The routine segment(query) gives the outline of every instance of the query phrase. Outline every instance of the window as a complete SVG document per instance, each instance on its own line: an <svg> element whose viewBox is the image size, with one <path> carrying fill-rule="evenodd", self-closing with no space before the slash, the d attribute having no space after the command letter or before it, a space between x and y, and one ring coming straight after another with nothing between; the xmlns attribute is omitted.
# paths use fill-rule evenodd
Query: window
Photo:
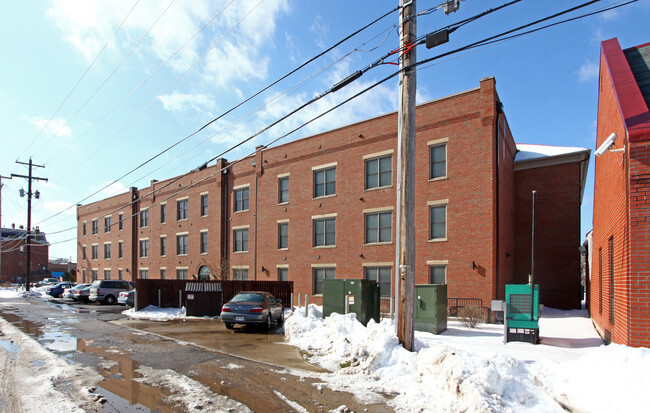
<svg viewBox="0 0 650 413"><path fill-rule="evenodd" d="M446 284L446 265L431 265L429 268L429 284Z"/></svg>
<svg viewBox="0 0 650 413"><path fill-rule="evenodd" d="M166 219L167 205L165 204L161 204L160 207L160 223L166 223Z"/></svg>
<svg viewBox="0 0 650 413"><path fill-rule="evenodd" d="M106 280L110 280L111 278L111 270L109 269L104 269L104 279Z"/></svg>
<svg viewBox="0 0 650 413"><path fill-rule="evenodd" d="M86 283L86 270L84 269L82 269L82 277L83 283Z"/></svg>
<svg viewBox="0 0 650 413"><path fill-rule="evenodd" d="M369 213L365 214L365 243L367 244L371 243L392 242L392 212L390 211L385 212Z"/></svg>
<svg viewBox="0 0 650 413"><path fill-rule="evenodd" d="M105 243L104 246L104 259L111 259L111 244L109 243Z"/></svg>
<svg viewBox="0 0 650 413"><path fill-rule="evenodd" d="M147 209L145 209L140 211L140 228L144 228L149 226L149 210Z"/></svg>
<svg viewBox="0 0 650 413"><path fill-rule="evenodd" d="M433 179L446 177L447 173L446 159L447 157L447 143L430 146L430 174L429 178Z"/></svg>
<svg viewBox="0 0 650 413"><path fill-rule="evenodd" d="M248 268L233 268L233 280L248 280Z"/></svg>
<svg viewBox="0 0 650 413"><path fill-rule="evenodd" d="M123 243L124 242L120 241L118 243L118 258L123 258Z"/></svg>
<svg viewBox="0 0 650 413"><path fill-rule="evenodd" d="M249 187L237 189L234 192L234 212L240 211L244 211L249 209Z"/></svg>
<svg viewBox="0 0 650 413"><path fill-rule="evenodd" d="M599 313L602 314L603 302L603 263L602 248L600 248L599 251Z"/></svg>
<svg viewBox="0 0 650 413"><path fill-rule="evenodd" d="M92 226L91 230L93 235L98 233L98 222L95 218L95 220L92 220L91 224Z"/></svg>
<svg viewBox="0 0 650 413"><path fill-rule="evenodd" d="M124 270L120 269L118 271L118 280L122 280L123 278L123 271Z"/></svg>
<svg viewBox="0 0 650 413"><path fill-rule="evenodd" d="M613 237L610 237L608 242L609 246L609 264L610 286L610 297L609 304L610 318L610 322L613 324L615 320L614 307L615 290L614 281L614 241Z"/></svg>
<svg viewBox="0 0 650 413"><path fill-rule="evenodd" d="M160 269L160 279L164 280L165 278L166 280L166 269Z"/></svg>
<svg viewBox="0 0 650 413"><path fill-rule="evenodd" d="M166 256L166 236L161 236L160 239L160 255L162 256Z"/></svg>
<svg viewBox="0 0 650 413"><path fill-rule="evenodd" d="M96 281L98 278L98 270L94 269L93 269L91 273L92 277L92 281Z"/></svg>
<svg viewBox="0 0 650 413"><path fill-rule="evenodd" d="M92 245L91 248L92 259L95 260L99 259L98 258L98 245Z"/></svg>
<svg viewBox="0 0 650 413"><path fill-rule="evenodd" d="M200 233L200 253L203 254L207 253L208 237L208 233L209 232L205 231Z"/></svg>
<svg viewBox="0 0 650 413"><path fill-rule="evenodd" d="M188 278L188 270L186 269L177 269L176 272L177 279L182 280L187 280Z"/></svg>
<svg viewBox="0 0 650 413"><path fill-rule="evenodd" d="M289 202L289 178L290 177L286 176L278 179L278 203L285 203Z"/></svg>
<svg viewBox="0 0 650 413"><path fill-rule="evenodd" d="M148 279L148 269L140 269L139 272L139 278L142 279Z"/></svg>
<svg viewBox="0 0 650 413"><path fill-rule="evenodd" d="M334 195L336 192L336 167L330 167L323 169L314 171L313 175L314 183L314 198L331 195Z"/></svg>
<svg viewBox="0 0 650 413"><path fill-rule="evenodd" d="M335 223L336 218L332 217L333 218L313 219L313 247L331 246L335 246L335 237L336 227Z"/></svg>
<svg viewBox="0 0 650 413"><path fill-rule="evenodd" d="M204 265L199 268L198 277L199 280L210 280L210 270L208 266L207 266Z"/></svg>
<svg viewBox="0 0 650 413"><path fill-rule="evenodd" d="M149 243L148 239L143 239L139 241L139 257L141 258L145 258L149 256Z"/></svg>
<svg viewBox="0 0 650 413"><path fill-rule="evenodd" d="M202 196L201 194L201 216L207 216L208 214L208 196L207 194L203 194Z"/></svg>
<svg viewBox="0 0 650 413"><path fill-rule="evenodd" d="M82 225L82 235L85 236L86 234L86 222L83 222Z"/></svg>
<svg viewBox="0 0 650 413"><path fill-rule="evenodd" d="M446 239L447 235L446 230L446 205L437 205L433 206L430 206L430 240L439 239Z"/></svg>
<svg viewBox="0 0 650 413"><path fill-rule="evenodd" d="M288 222L284 222L282 223L278 223L278 249L287 249L288 247Z"/></svg>
<svg viewBox="0 0 650 413"><path fill-rule="evenodd" d="M288 281L288 268L284 267L283 268L279 268L277 269L278 273L278 281Z"/></svg>
<svg viewBox="0 0 650 413"><path fill-rule="evenodd" d="M391 266L379 266L377 267L364 267L364 278L370 280L378 282L380 291L380 295L383 297L391 297L391 279L392 281L391 272Z"/></svg>
<svg viewBox="0 0 650 413"><path fill-rule="evenodd" d="M87 259L86 246L84 246L86 245L82 246L82 259L85 260Z"/></svg>
<svg viewBox="0 0 650 413"><path fill-rule="evenodd" d="M118 225L118 230L123 230L123 213L121 213L119 214Z"/></svg>
<svg viewBox="0 0 650 413"><path fill-rule="evenodd" d="M313 268L313 295L319 295L323 293L323 279L331 279L335 278L335 268Z"/></svg>
<svg viewBox="0 0 650 413"><path fill-rule="evenodd" d="M181 235L177 235L177 255L187 255L188 253L188 236L187 234L183 234Z"/></svg>
<svg viewBox="0 0 650 413"><path fill-rule="evenodd" d="M243 252L248 251L248 228L242 229L233 229L234 248L234 252Z"/></svg>
<svg viewBox="0 0 650 413"><path fill-rule="evenodd" d="M177 220L184 220L188 219L188 199L184 199L182 200L178 200L177 203Z"/></svg>
<svg viewBox="0 0 650 413"><path fill-rule="evenodd" d="M392 155L388 155L372 159L365 160L365 176L366 182L365 189L384 187L392 185Z"/></svg>
<svg viewBox="0 0 650 413"><path fill-rule="evenodd" d="M111 231L111 217L105 217L104 220L104 232L106 233L110 233Z"/></svg>

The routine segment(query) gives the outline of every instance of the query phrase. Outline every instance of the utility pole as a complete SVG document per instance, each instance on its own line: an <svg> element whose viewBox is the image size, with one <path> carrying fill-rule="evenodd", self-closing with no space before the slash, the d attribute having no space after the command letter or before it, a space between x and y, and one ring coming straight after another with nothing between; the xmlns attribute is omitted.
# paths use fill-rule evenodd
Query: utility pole
<svg viewBox="0 0 650 413"><path fill-rule="evenodd" d="M0 175L0 281L2 278L2 239L1 235L2 223L2 189L3 185L2 183L2 179L11 179L11 177L7 177Z"/></svg>
<svg viewBox="0 0 650 413"><path fill-rule="evenodd" d="M397 204L398 234L396 238L397 260L398 264L396 274L398 291L397 304L397 337L405 349L412 351L414 342L414 327L413 314L414 310L415 262L415 237L414 220L415 184L415 145L416 71L408 67L416 61L416 1L400 0L399 28L401 52L400 65L401 72L399 80L400 88L398 114L397 183Z"/></svg>
<svg viewBox="0 0 650 413"><path fill-rule="evenodd" d="M44 165L36 165L32 163L31 156L28 163L16 161L16 163L29 166L29 175L11 174L11 178L16 177L26 178L28 181L28 189L27 194L28 202L27 217L26 240L26 265L25 288L28 292L30 288L30 281L31 259L30 253L31 241L31 199L33 194L32 191L32 180L43 180L47 182L48 178L33 177L32 172L33 167L37 167L44 168Z"/></svg>

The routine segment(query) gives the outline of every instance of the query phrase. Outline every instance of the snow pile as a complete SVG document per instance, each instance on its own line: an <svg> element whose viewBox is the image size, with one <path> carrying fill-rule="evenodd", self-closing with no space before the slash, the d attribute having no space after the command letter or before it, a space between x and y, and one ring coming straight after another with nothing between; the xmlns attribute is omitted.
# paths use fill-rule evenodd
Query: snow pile
<svg viewBox="0 0 650 413"><path fill-rule="evenodd" d="M378 324L371 320L365 328L351 315L334 314L323 320L320 306L310 305L308 318L300 311L287 318L285 325L285 337L289 344L299 347L309 360L333 372L321 377L334 389L353 392L361 398L370 398L378 393L395 396L387 402L398 411L564 411L563 405L577 411L640 411L650 404L646 390L650 383L650 355L647 349L632 349L622 346L597 347L572 361L560 364L556 361L525 362L500 352L477 352L456 348L451 340L445 345L421 339L429 333L418 333L415 345L417 352L408 352L397 342L393 320L384 320ZM617 377L618 383L614 384L606 377ZM527 345L533 353L539 346Z"/></svg>
<svg viewBox="0 0 650 413"><path fill-rule="evenodd" d="M135 311L134 307L123 311L122 314L132 319L159 321L167 321L186 318L186 311L185 307L181 308L160 308L156 306L150 305L139 311Z"/></svg>

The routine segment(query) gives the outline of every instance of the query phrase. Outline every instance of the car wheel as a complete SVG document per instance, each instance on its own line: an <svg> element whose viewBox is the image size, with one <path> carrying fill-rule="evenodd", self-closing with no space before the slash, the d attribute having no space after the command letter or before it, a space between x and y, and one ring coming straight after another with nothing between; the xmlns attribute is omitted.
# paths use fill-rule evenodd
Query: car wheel
<svg viewBox="0 0 650 413"><path fill-rule="evenodd" d="M62 293L58 293L56 296L56 298L62 298Z"/></svg>
<svg viewBox="0 0 650 413"><path fill-rule="evenodd" d="M234 327L234 323L224 323L226 328L229 329L233 329Z"/></svg>
<svg viewBox="0 0 650 413"><path fill-rule="evenodd" d="M107 295L109 296L106 296L104 301L105 301L106 304L111 305L115 304L115 297L111 295Z"/></svg>

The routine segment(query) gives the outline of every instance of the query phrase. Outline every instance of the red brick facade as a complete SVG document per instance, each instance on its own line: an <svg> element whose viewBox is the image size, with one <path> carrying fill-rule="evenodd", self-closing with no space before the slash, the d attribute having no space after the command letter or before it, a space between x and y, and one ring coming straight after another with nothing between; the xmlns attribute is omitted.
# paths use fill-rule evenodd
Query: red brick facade
<svg viewBox="0 0 650 413"><path fill-rule="evenodd" d="M131 248L146 238L149 242L149 255L136 260L127 279L147 268L149 278L160 278L160 267L165 267L167 278L176 278L176 269L187 268L189 278L198 276L201 267L207 265L213 277L218 274L222 262L239 274L246 270L248 279L277 280L282 272L293 282L295 293L315 294L314 273L334 273L337 278L362 278L367 269L385 268L394 278L397 150L397 115L392 113L272 148L258 148L255 156L234 164L220 159L217 165L135 191L142 198L133 205L136 212L149 207L149 227L142 228L134 223L135 237ZM442 269L442 280L448 284L449 297L482 299L484 306L490 307L490 299L503 298L504 284L514 279L516 258L516 178L514 170L516 147L500 104L493 77L481 81L481 87L417 106L416 207L416 283L429 283L431 266ZM131 195L127 194L79 207L79 245L119 241L118 237L129 238L126 225L124 231L82 236L82 223L110 213L118 205L125 205ZM79 258L85 269L111 267L111 277L120 264L125 271L130 258L137 250L127 252L125 239L124 261ZM580 183L571 179L556 189L574 192L568 198L579 202L566 205L579 218ZM177 200L188 198L190 216L185 220L177 221ZM187 233L189 244L188 254L176 254L176 237ZM208 233L208 253L200 254L198 244L201 230ZM200 215L200 194L208 194L209 211L206 217ZM279 225L288 226L288 245L279 245ZM391 224L384 232L365 225L374 219ZM578 227L567 242L575 253L579 244L579 231ZM573 275L562 279L558 284L572 284L579 275L579 267L576 263ZM432 151L445 162L436 164L436 175L430 175ZM280 180L288 180L288 199L280 199ZM167 202L167 223L160 224L160 203ZM167 255L160 257L160 238L167 236ZM432 234L431 209L440 221ZM326 186L328 173L335 177L335 184ZM385 174L373 175L372 168L380 166ZM314 234L322 226L336 231ZM320 303L321 298L317 293L310 301ZM557 306L573 307L572 301ZM524 180L537 180L534 174ZM165 190L149 194L166 185Z"/></svg>
<svg viewBox="0 0 650 413"><path fill-rule="evenodd" d="M625 149L618 152L608 151L596 158L593 227L593 236L590 289L590 312L595 324L606 340L632 346L650 346L650 224L648 217L650 182L650 114L624 52L615 38L602 43L599 88L597 147L601 145L612 132L619 135L612 150Z"/></svg>
<svg viewBox="0 0 650 413"><path fill-rule="evenodd" d="M2 261L1 266L0 282L24 282L25 268L26 270L25 234L25 230L9 229L2 229L2 252L1 257ZM46 271L48 264L49 245L46 240L44 234L32 234L32 242L30 250L30 282L39 281L45 277L49 276Z"/></svg>

